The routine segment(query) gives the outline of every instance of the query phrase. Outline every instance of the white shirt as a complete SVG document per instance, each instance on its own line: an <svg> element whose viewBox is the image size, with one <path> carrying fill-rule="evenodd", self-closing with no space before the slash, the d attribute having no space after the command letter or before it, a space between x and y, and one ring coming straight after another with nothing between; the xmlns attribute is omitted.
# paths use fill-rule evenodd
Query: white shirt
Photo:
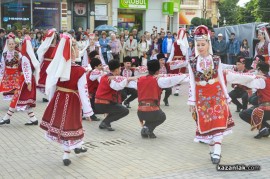
<svg viewBox="0 0 270 179"><path fill-rule="evenodd" d="M173 42L172 43L172 38L167 38L167 53L170 53L171 51L172 46Z"/></svg>

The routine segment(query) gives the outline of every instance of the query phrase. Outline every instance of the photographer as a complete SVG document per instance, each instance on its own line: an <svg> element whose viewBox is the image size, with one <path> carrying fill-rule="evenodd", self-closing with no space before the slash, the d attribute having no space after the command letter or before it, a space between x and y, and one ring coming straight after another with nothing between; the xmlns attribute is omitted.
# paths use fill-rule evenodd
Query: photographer
<svg viewBox="0 0 270 179"><path fill-rule="evenodd" d="M231 33L231 38L229 39L228 46L228 53L229 55L228 64L235 64L236 62L236 58L240 51L240 44L238 40L236 39L235 38L235 33Z"/></svg>

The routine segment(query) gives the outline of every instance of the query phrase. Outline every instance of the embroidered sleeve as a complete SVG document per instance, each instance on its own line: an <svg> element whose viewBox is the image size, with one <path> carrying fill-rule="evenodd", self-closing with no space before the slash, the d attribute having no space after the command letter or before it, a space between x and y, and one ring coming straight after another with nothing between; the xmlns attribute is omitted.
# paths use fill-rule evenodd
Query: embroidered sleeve
<svg viewBox="0 0 270 179"><path fill-rule="evenodd" d="M80 98L82 104L83 114L84 117L89 117L93 115L94 114L93 112L89 98L88 87L86 79L86 75L85 72L79 80L77 84Z"/></svg>
<svg viewBox="0 0 270 179"><path fill-rule="evenodd" d="M117 91L121 90L125 88L128 82L127 78L121 76L117 76L115 79L111 80L110 87L115 90Z"/></svg>
<svg viewBox="0 0 270 179"><path fill-rule="evenodd" d="M5 68L5 61L3 55L2 56L0 64L0 79L2 79L4 74Z"/></svg>
<svg viewBox="0 0 270 179"><path fill-rule="evenodd" d="M181 83L185 82L183 81L189 76L185 74L162 74L164 75L160 75L160 77L158 79L158 84L160 88L169 88Z"/></svg>
<svg viewBox="0 0 270 179"><path fill-rule="evenodd" d="M127 85L126 87L128 88L132 88L137 90L137 81L130 81Z"/></svg>
<svg viewBox="0 0 270 179"><path fill-rule="evenodd" d="M85 51L83 55L83 57L81 66L83 67L88 71L92 70L91 69L91 67L89 63L88 58L87 51Z"/></svg>
<svg viewBox="0 0 270 179"><path fill-rule="evenodd" d="M27 57L23 56L22 59L22 70L24 75L25 83L31 83L32 77L32 71L30 63Z"/></svg>
<svg viewBox="0 0 270 179"><path fill-rule="evenodd" d="M90 78L91 81L95 81L96 80L101 76L102 76L102 73L98 70L96 69L92 71L89 78Z"/></svg>
<svg viewBox="0 0 270 179"><path fill-rule="evenodd" d="M231 102L231 98L230 98L228 93L226 84L225 83L224 75L221 63L221 60L219 60L218 71L218 78L220 82L222 88L225 96L227 100L227 103Z"/></svg>
<svg viewBox="0 0 270 179"><path fill-rule="evenodd" d="M134 76L146 75L148 72L147 66L138 66L140 67L136 67L134 71Z"/></svg>
<svg viewBox="0 0 270 179"><path fill-rule="evenodd" d="M174 60L176 61L172 61L170 64L170 69L173 70L182 68L187 66L187 59L186 61L182 60Z"/></svg>
<svg viewBox="0 0 270 179"><path fill-rule="evenodd" d="M232 65L220 63L222 67L223 70L228 69L233 70L237 67L234 65Z"/></svg>
<svg viewBox="0 0 270 179"><path fill-rule="evenodd" d="M189 95L187 104L190 105L195 105L196 103L195 83L195 79L194 74L191 67L190 62L188 65L189 77L190 81L189 84L190 82L189 89Z"/></svg>
<svg viewBox="0 0 270 179"><path fill-rule="evenodd" d="M171 62L174 56L174 43L172 43L172 46L170 56L169 55L167 63Z"/></svg>
<svg viewBox="0 0 270 179"><path fill-rule="evenodd" d="M256 75L249 73L242 73L231 71L229 71L226 77L226 78L229 83L238 84L245 86L249 88L262 89L264 89L266 86L265 80L261 78L256 78Z"/></svg>
<svg viewBox="0 0 270 179"><path fill-rule="evenodd" d="M101 51L101 48L99 48L99 54L102 65L106 65L104 58Z"/></svg>

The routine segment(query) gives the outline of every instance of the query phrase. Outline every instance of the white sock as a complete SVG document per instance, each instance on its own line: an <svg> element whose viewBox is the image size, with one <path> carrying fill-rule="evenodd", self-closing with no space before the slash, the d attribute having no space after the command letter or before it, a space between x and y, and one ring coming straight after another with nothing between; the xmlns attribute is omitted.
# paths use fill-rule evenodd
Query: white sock
<svg viewBox="0 0 270 179"><path fill-rule="evenodd" d="M13 108L9 107L9 109L7 113L5 115L3 119L3 120L7 120L10 119L13 114L15 110L15 108Z"/></svg>
<svg viewBox="0 0 270 179"><path fill-rule="evenodd" d="M209 143L209 148L211 156L213 156L214 150L214 141L213 141Z"/></svg>
<svg viewBox="0 0 270 179"><path fill-rule="evenodd" d="M70 151L64 151L63 160L65 159L69 159L69 157Z"/></svg>
<svg viewBox="0 0 270 179"><path fill-rule="evenodd" d="M213 159L214 158L218 158L219 160L221 153L221 143L217 142L215 142L214 149Z"/></svg>
<svg viewBox="0 0 270 179"><path fill-rule="evenodd" d="M28 112L29 119L30 117L29 122L33 122L37 120L33 111L32 108L29 108L27 114Z"/></svg>

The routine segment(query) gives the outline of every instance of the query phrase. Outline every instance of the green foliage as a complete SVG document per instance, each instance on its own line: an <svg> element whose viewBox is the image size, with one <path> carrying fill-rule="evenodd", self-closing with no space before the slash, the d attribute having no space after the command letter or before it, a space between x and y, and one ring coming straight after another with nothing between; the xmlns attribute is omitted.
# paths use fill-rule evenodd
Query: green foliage
<svg viewBox="0 0 270 179"><path fill-rule="evenodd" d="M238 24L237 18L239 6L238 8L237 3L240 1L238 0L220 0L219 3L218 7L220 12L220 24L222 27L225 18L226 20L226 25L231 25Z"/></svg>
<svg viewBox="0 0 270 179"><path fill-rule="evenodd" d="M197 17L193 17L195 18L192 18L191 23L192 25L197 26L201 25L202 23L201 22L201 18Z"/></svg>

